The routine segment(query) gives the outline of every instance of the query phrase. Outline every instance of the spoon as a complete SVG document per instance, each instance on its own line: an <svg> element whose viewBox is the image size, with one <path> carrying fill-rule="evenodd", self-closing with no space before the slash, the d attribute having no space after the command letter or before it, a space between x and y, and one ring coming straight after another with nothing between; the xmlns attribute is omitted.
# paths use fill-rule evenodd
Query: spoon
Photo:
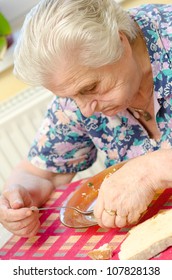
<svg viewBox="0 0 172 280"><path fill-rule="evenodd" d="M93 215L93 210L90 210L84 211L72 206L62 206L46 207L38 208L34 206L33 205L30 209L33 211L40 210L38 211L51 210L57 210L66 209L70 209L75 211L83 215Z"/></svg>

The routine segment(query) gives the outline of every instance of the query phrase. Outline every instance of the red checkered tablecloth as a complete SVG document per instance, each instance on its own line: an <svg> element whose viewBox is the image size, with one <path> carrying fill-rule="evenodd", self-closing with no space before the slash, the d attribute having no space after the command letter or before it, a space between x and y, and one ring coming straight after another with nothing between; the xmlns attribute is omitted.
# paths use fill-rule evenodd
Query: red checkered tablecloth
<svg viewBox="0 0 172 280"><path fill-rule="evenodd" d="M121 243L125 237L130 227L126 227L121 229L114 229L106 230L97 226L81 229L77 229L65 227L59 220L59 213L51 210L42 212L40 217L41 225L40 229L36 236L29 238L24 238L13 236L10 239L0 250L0 259L5 260L11 259L32 260L82 260L89 259L87 252L108 242L114 249L112 259L117 260L120 246ZM165 209L172 208L172 189L168 189L163 192L156 195L145 215L143 216L141 222L150 217L158 212ZM67 185L63 186L54 192L46 204L48 206L61 205L72 192L81 185L82 181L78 181ZM172 247L169 248L154 258L155 259L168 260L172 260Z"/></svg>

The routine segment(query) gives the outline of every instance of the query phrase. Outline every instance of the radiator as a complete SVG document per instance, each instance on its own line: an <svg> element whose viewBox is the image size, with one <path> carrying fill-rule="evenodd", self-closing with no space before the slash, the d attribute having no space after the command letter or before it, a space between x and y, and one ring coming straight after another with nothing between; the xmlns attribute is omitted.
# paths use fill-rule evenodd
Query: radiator
<svg viewBox="0 0 172 280"><path fill-rule="evenodd" d="M34 88L29 88L19 93L8 101L1 103L0 108L0 190L1 192L5 181L9 176L12 170L27 154L31 143L34 137L35 133L41 122L45 113L48 104L52 98L52 93L45 89L41 87ZM103 161L104 163L104 154L98 153L98 160L93 165L93 166L85 171L80 172L74 177L73 181L81 178L88 177L92 176L100 171L104 168Z"/></svg>

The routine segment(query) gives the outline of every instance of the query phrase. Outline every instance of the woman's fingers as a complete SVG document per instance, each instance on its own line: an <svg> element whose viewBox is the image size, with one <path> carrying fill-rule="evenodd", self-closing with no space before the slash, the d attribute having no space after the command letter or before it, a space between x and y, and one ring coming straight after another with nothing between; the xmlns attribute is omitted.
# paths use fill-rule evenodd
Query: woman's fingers
<svg viewBox="0 0 172 280"><path fill-rule="evenodd" d="M114 228L115 226L115 215L110 215L107 210L104 206L104 201L100 193L99 200L98 198L94 208L94 215L96 219L99 226L103 228Z"/></svg>
<svg viewBox="0 0 172 280"><path fill-rule="evenodd" d="M102 190L100 190L94 209L94 214L96 219L99 226L105 228L113 228L117 227L121 228L137 222L140 218L141 213L147 208L145 204L141 206L138 204L137 206L135 202L134 208L133 205L132 200L128 199L122 194L118 196L116 196L118 192L117 190L115 195L115 196L109 196L108 189L106 196ZM106 206L104 205L112 205L110 206Z"/></svg>
<svg viewBox="0 0 172 280"><path fill-rule="evenodd" d="M127 216L124 216L116 215L115 223L117 227L121 228L127 226L128 223Z"/></svg>
<svg viewBox="0 0 172 280"><path fill-rule="evenodd" d="M3 221L8 223L12 222L16 222L24 219L32 215L32 211L28 208L13 209L9 209L4 207L1 207L0 210L0 221L3 222Z"/></svg>
<svg viewBox="0 0 172 280"><path fill-rule="evenodd" d="M32 204L32 199L28 191L23 187L19 185L11 185L8 189L4 190L2 195L0 197L0 222L4 227L15 235L28 237L32 236L37 233L38 230L40 226L39 215L39 211L33 211L29 208Z"/></svg>
<svg viewBox="0 0 172 280"><path fill-rule="evenodd" d="M138 212L132 212L125 216L121 216L117 214L117 211L115 211L116 213L114 215L108 214L106 210L103 210L100 218L96 218L99 225L104 228L113 228L117 227L121 228L126 226L130 224L133 224L139 221L140 217L141 214ZM109 210L108 210L109 212L111 211Z"/></svg>
<svg viewBox="0 0 172 280"><path fill-rule="evenodd" d="M94 217L96 218L97 222L100 227L104 227L103 223L102 222L102 213L104 209L104 201L102 196L101 193L96 201L94 208Z"/></svg>
<svg viewBox="0 0 172 280"><path fill-rule="evenodd" d="M0 198L0 221L4 227L15 235L28 237L33 235L37 232L40 225L39 218L39 212L37 211L32 211L30 208L26 207L18 209L11 209L10 206L9 202L6 197L2 196Z"/></svg>
<svg viewBox="0 0 172 280"><path fill-rule="evenodd" d="M114 228L116 227L115 223L116 215L116 210L114 214L111 214L110 215L110 211L112 210L108 209L105 208L102 213L101 222L103 226L103 227L108 228ZM111 212L113 213L113 211Z"/></svg>
<svg viewBox="0 0 172 280"><path fill-rule="evenodd" d="M9 223L6 228L6 229L13 233L15 235L24 237L28 237L32 236L36 234L40 226L40 223L38 219L37 221L33 221L28 225L26 226L28 227L19 228L15 227L17 228L12 230L9 226Z"/></svg>
<svg viewBox="0 0 172 280"><path fill-rule="evenodd" d="M7 225L8 223L8 227L12 229L13 230L17 230L19 228L21 229L26 227L33 222L38 219L38 215L37 213L33 213L29 216L24 218L19 217L21 218L18 218L18 220L4 221L3 224Z"/></svg>
<svg viewBox="0 0 172 280"><path fill-rule="evenodd" d="M20 219L15 221L9 221L11 222L3 221L2 223L6 229L13 233L13 234L23 236L28 236L34 232L38 232L37 231L40 225L39 219L39 215L38 212L34 212L28 217L24 219ZM16 211L15 209L14 211Z"/></svg>
<svg viewBox="0 0 172 280"><path fill-rule="evenodd" d="M141 217L141 213L137 211L133 211L129 213L128 218L128 222L129 224L133 224L139 221L140 217Z"/></svg>
<svg viewBox="0 0 172 280"><path fill-rule="evenodd" d="M30 206L32 202L32 200L27 190L23 187L19 185L11 185L8 189L4 190L3 193L4 198L9 202L10 208L17 209L26 206Z"/></svg>

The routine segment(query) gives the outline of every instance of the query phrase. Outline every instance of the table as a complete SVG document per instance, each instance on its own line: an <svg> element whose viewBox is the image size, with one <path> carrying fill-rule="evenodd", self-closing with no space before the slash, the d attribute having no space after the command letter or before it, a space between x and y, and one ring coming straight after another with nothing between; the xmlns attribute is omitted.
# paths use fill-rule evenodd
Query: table
<svg viewBox="0 0 172 280"><path fill-rule="evenodd" d="M40 217L41 225L40 229L36 236L29 238L24 238L13 236L7 242L0 250L0 259L5 260L13 259L22 260L87 260L90 258L87 256L87 252L108 242L114 249L112 259L117 260L121 242L123 241L130 227L126 227L121 229L114 229L106 230L97 226L81 229L77 229L65 227L59 220L59 212L49 211L42 212ZM165 191L157 193L147 211L140 221L141 222L157 213L160 210L172 208L172 189L166 189ZM46 205L48 206L61 205L66 198L82 184L82 180L65 185L54 191ZM152 259L159 260L172 260L172 246Z"/></svg>

